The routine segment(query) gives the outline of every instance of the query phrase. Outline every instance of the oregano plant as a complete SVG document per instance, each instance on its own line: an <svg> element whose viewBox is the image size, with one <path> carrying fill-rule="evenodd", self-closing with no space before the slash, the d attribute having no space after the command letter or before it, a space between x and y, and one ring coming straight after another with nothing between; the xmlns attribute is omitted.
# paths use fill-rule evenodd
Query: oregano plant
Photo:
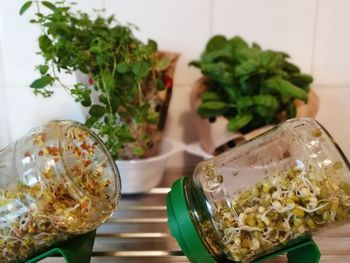
<svg viewBox="0 0 350 263"><path fill-rule="evenodd" d="M35 17L29 21L41 27L41 34L38 41L43 63L36 68L41 75L30 86L36 94L48 97L53 94L54 87L61 87L88 109L89 116L85 124L96 130L99 135L104 139L108 148L115 159L120 158L124 159L145 157L146 150L154 146L149 127L158 123L160 116L159 110L150 96L166 88L166 82L160 73L169 66L169 59L157 57L157 44L153 39L144 44L133 35L134 25L123 25L117 22L114 16L105 17L103 11L97 12L95 18L84 12L71 10L74 3L67 3L63 1L52 2L35 0L25 2L19 11L21 15L30 8L36 8ZM59 76L60 72L71 74L79 72L89 75L89 82L78 82L71 86L63 84Z"/></svg>

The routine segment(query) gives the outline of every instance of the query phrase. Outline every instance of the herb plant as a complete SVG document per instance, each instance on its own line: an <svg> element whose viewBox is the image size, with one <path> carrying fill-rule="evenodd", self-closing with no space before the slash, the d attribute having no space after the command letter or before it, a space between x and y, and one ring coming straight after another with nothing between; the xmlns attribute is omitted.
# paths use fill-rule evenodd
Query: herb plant
<svg viewBox="0 0 350 263"><path fill-rule="evenodd" d="M115 159L119 158L123 159L145 157L145 152L155 145L149 133L153 132L160 118L159 110L155 109L157 105L156 99L152 100L151 96L164 89L166 82L159 73L169 66L169 61L165 58L159 59L157 55L157 43L150 39L146 45L133 36L132 30L136 28L131 25L124 26L118 23L113 15L108 17L101 16L101 12L97 12L96 18L92 18L89 14L81 12L72 12L71 5L62 0L54 3L46 1L27 1L20 10L21 15L35 3L37 10L35 18L29 21L41 27L42 33L39 38L40 54L45 61L36 68L42 76L31 84L35 94L39 94L48 97L52 95L52 87L57 85L63 88L79 102L88 109L90 115L85 124L95 129L100 136L105 140L107 147ZM72 74L78 71L90 75L89 83L77 83L72 86L68 86L61 82L58 73L63 72ZM45 13L42 12L41 8L45 8ZM93 91L88 84L93 86Z"/></svg>
<svg viewBox="0 0 350 263"><path fill-rule="evenodd" d="M201 117L211 119L218 116L225 116L228 120L227 129L231 131L248 132L265 125L276 123L285 118L292 118L296 116L295 100L299 99L307 103L309 87L313 80L311 76L301 73L299 68L290 62L288 53L269 50L262 50L258 44L254 43L250 46L245 40L238 36L228 39L221 35L216 35L209 40L199 61L193 61L189 64L200 69L202 73L206 78L205 83L207 90L200 95L202 101L197 111Z"/></svg>

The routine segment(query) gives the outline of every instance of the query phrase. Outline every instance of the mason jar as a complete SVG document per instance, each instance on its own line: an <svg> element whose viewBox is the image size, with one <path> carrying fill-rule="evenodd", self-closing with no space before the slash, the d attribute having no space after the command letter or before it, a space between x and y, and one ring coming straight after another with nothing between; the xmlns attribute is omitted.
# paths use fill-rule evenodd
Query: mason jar
<svg viewBox="0 0 350 263"><path fill-rule="evenodd" d="M350 181L349 162L327 131L313 119L302 118L289 120L265 133L230 150L212 159L199 163L196 168L193 177L181 179L174 183L171 191L167 197L167 203L170 229L186 256L193 262L249 262L279 250L310 237L312 233L349 223L350 219Z"/></svg>
<svg viewBox="0 0 350 263"><path fill-rule="evenodd" d="M18 262L23 261L37 252L56 243L93 230L105 221L116 209L120 195L120 179L116 165L102 142L94 133L79 123L71 121L52 121L42 126L34 129L19 140L0 151L0 262Z"/></svg>

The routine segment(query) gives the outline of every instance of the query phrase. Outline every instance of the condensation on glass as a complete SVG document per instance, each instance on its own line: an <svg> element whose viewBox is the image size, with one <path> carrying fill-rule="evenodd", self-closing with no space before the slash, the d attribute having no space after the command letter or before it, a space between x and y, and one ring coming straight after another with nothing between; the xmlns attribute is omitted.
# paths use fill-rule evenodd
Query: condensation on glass
<svg viewBox="0 0 350 263"><path fill-rule="evenodd" d="M22 261L37 252L59 241L65 240L80 234L90 232L105 221L113 212L117 206L120 194L120 180L117 168L100 139L92 132L79 123L70 121L53 121L34 129L28 134L6 148L0 151L0 262L15 262Z"/></svg>
<svg viewBox="0 0 350 263"><path fill-rule="evenodd" d="M185 185L186 198L190 214L202 241L210 254L217 259L228 259L234 261L247 262L273 252L304 238L315 232L350 222L350 179L349 164L344 155L327 132L314 120L305 118L289 120L283 124L212 159L200 163L196 168L193 178L188 180Z"/></svg>

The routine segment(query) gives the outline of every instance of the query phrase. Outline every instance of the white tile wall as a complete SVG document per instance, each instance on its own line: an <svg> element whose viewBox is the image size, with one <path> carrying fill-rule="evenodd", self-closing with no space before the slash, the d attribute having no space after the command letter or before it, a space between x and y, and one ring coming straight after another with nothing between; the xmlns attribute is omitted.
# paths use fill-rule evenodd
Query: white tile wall
<svg viewBox="0 0 350 263"><path fill-rule="evenodd" d="M34 4L23 16L19 16L19 9L26 0L21 0L19 1L3 1L0 10L0 19L2 23L2 28L0 28L0 39L2 39L4 70L5 74L4 78L6 84L22 86L27 86L40 75L33 69L42 62L41 58L36 54L38 47L37 39L40 33L39 26L28 23L30 19L34 18L34 14L36 11ZM78 4L76 8L86 11L92 12L92 8L100 9L104 7L104 1L98 0L89 0L87 1L78 1ZM75 78L71 76L65 76L64 82L71 83Z"/></svg>
<svg viewBox="0 0 350 263"><path fill-rule="evenodd" d="M6 109L5 104L6 102L4 97L5 97L4 91L0 83L0 149L1 149L8 144L9 140L8 127Z"/></svg>
<svg viewBox="0 0 350 263"><path fill-rule="evenodd" d="M119 21L123 23L128 22L138 25L141 31L135 34L144 40L150 38L156 40L160 49L180 52L181 56L175 77L175 85L179 86L186 85L191 85L199 76L198 70L187 66L188 62L198 57L210 35L210 19L211 13L210 4L211 0L127 0L106 0L106 10L110 13L114 13Z"/></svg>
<svg viewBox="0 0 350 263"><path fill-rule="evenodd" d="M311 72L313 40L313 34L316 9L316 0L286 0L282 1L278 0L244 0L215 0L213 8L213 34L223 34L227 36L239 35L250 41L258 42L263 48L267 48L285 51L291 55L292 61L299 65L305 72Z"/></svg>
<svg viewBox="0 0 350 263"><path fill-rule="evenodd" d="M80 121L84 121L83 114L79 104L75 103L72 97L66 94L62 89L58 89L52 97L48 98L44 98L40 96L35 96L30 88L22 87L5 87L4 91L8 109L8 128L10 132L10 140L13 141L27 133L30 129L50 120L55 119L70 119Z"/></svg>
<svg viewBox="0 0 350 263"><path fill-rule="evenodd" d="M34 69L41 61L40 57L35 54L38 50L37 38L40 32L38 27L27 22L33 17L35 10L34 6L22 16L19 15L20 6L26 1L22 0L20 1L3 1L0 10L0 147L17 138L25 133L33 127L47 120L58 118L68 118L82 121L81 110L68 95L59 90L53 98L47 100L34 96L31 89L28 88L29 84L40 75ZM92 9L102 9L104 6L104 1L98 0L91 0L87 1L80 1L75 8L88 12L92 12ZM71 83L74 81L74 77L65 75L62 82Z"/></svg>
<svg viewBox="0 0 350 263"><path fill-rule="evenodd" d="M8 125L7 120L7 116L5 95L3 87L3 72L4 74L2 51L1 44L2 46L2 37L0 34L0 149L1 149L8 144L9 140ZM0 19L0 31L1 33L2 24Z"/></svg>
<svg viewBox="0 0 350 263"><path fill-rule="evenodd" d="M315 48L314 73L317 84L326 85L350 85L350 33L349 29L350 21L350 1L346 0L339 0L335 1L329 0L320 0L316 31Z"/></svg>
<svg viewBox="0 0 350 263"><path fill-rule="evenodd" d="M321 87L316 90L319 97L320 108L316 117L319 122L324 125L340 146L349 160L350 160L350 126L348 121L348 117L350 114L350 106L349 102L350 94L350 86L341 86L339 87Z"/></svg>

